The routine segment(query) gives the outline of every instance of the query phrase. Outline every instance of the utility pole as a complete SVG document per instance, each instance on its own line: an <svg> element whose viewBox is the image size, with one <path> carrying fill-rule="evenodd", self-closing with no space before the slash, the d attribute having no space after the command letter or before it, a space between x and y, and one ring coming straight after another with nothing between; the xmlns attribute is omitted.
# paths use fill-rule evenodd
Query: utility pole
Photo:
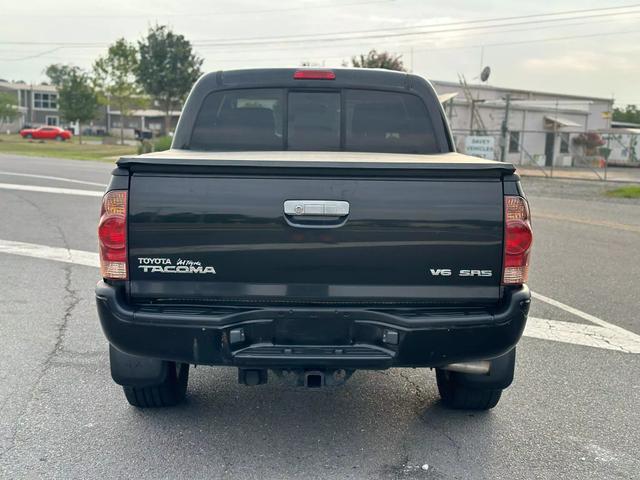
<svg viewBox="0 0 640 480"><path fill-rule="evenodd" d="M509 137L508 122L509 116L511 95L507 93L506 97L504 121L503 119L501 131L502 133L501 157L501 161L504 162L506 161L506 157L508 145Z"/></svg>
<svg viewBox="0 0 640 480"><path fill-rule="evenodd" d="M414 69L414 49L413 45L410 49L410 72L413 73Z"/></svg>
<svg viewBox="0 0 640 480"><path fill-rule="evenodd" d="M28 102L29 124L32 129L33 127L33 121L34 99L34 87L32 82L30 86Z"/></svg>

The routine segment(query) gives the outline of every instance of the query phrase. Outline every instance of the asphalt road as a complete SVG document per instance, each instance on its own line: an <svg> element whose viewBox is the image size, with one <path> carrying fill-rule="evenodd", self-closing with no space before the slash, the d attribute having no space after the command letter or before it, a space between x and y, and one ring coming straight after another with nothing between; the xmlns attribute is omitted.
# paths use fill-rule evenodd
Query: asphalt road
<svg viewBox="0 0 640 480"><path fill-rule="evenodd" d="M397 369L384 372L358 372L344 387L310 392L275 380L261 387L239 387L232 369L199 367L191 372L187 404L173 409L140 411L128 406L120 389L110 380L106 342L99 327L92 293L99 271L93 267L6 253L0 253L1 294L0 299L0 478L221 478L282 479L292 478L571 479L638 479L640 468L640 354L576 344L570 335L564 342L525 337L518 348L516 380L495 409L486 413L447 411L439 404L434 375L428 370ZM530 285L534 291L567 305L561 308L539 300L533 302L531 316L586 328L591 322L568 306L640 335L637 312L640 295L640 202L600 199L600 184L525 180L534 216L535 242ZM4 184L92 190L107 182L111 166L103 163L0 156L0 241L11 241L96 252L95 230L100 198L16 189ZM61 177L66 180L31 176Z"/></svg>

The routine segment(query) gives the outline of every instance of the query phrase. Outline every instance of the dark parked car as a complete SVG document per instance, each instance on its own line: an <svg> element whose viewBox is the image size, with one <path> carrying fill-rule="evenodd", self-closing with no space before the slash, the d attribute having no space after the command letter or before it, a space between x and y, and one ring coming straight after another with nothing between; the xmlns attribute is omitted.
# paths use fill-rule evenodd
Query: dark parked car
<svg viewBox="0 0 640 480"><path fill-rule="evenodd" d="M146 130L134 129L134 135L136 140L140 140L140 141L144 140L148 140L152 139L153 135L153 134L150 130Z"/></svg>
<svg viewBox="0 0 640 480"><path fill-rule="evenodd" d="M110 345L111 373L133 406L152 407L173 405L185 398L190 364L237 367L239 382L250 386L267 382L269 371L292 374L302 386L313 387L341 384L356 370L401 367L434 367L443 403L454 408L492 409L513 378L516 347L525 326L531 297L526 285L532 234L528 205L513 165L457 154L444 114L432 86L420 76L388 71L360 69L312 70L258 69L211 73L200 78L188 98L169 151L120 158L104 197L99 225L102 280L96 289L99 318Z"/></svg>

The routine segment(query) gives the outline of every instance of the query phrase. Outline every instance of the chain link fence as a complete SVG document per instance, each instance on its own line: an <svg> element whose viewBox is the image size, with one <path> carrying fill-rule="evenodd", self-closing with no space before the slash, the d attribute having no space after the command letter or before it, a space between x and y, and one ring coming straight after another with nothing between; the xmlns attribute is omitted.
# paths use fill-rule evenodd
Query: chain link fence
<svg viewBox="0 0 640 480"><path fill-rule="evenodd" d="M503 132L499 130L487 131L453 130L456 147L459 152L491 159L509 162L516 165L521 175L575 179L636 182L640 183L640 130L612 129L607 131L593 132L573 132L541 130L524 130Z"/></svg>

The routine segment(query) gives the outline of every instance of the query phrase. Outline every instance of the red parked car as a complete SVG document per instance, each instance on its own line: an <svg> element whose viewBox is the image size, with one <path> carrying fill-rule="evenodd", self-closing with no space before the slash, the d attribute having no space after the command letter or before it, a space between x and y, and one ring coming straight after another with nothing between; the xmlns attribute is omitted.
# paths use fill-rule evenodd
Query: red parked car
<svg viewBox="0 0 640 480"><path fill-rule="evenodd" d="M63 141L71 139L71 132L58 127L46 126L41 127L33 129L34 128L26 128L21 130L20 134L23 138L30 139L54 139L58 141Z"/></svg>

